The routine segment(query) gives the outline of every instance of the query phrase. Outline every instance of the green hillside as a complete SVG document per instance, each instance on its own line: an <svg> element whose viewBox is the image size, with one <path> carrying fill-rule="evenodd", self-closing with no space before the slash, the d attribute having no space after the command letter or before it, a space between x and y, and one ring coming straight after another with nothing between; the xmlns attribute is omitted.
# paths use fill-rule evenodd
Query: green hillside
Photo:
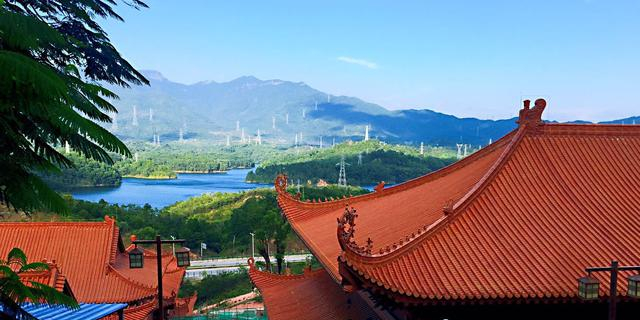
<svg viewBox="0 0 640 320"><path fill-rule="evenodd" d="M439 147L426 147L422 156L417 149L407 146L387 144L374 140L364 142L354 142L339 144L332 148L307 150L291 149L277 157L264 162L253 172L248 173L246 180L250 182L268 183L273 182L278 173L286 173L295 184L299 181L304 184L310 183L315 184L321 179L329 183L336 183L338 177L339 163L344 155L346 166L347 183L351 185L371 185L383 181L390 184L396 184L425 174L443 167L453 162L455 157L453 150Z"/></svg>

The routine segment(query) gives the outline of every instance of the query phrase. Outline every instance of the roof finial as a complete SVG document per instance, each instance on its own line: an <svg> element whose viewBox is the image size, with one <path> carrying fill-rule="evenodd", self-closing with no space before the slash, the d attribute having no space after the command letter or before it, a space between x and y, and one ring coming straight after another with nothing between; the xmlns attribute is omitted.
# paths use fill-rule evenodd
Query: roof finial
<svg viewBox="0 0 640 320"><path fill-rule="evenodd" d="M546 100L539 98L534 103L534 107L530 109L530 100L523 100L523 109L520 110L519 114L519 118L517 123L522 126L536 126L542 123L541 117L544 110L546 106Z"/></svg>

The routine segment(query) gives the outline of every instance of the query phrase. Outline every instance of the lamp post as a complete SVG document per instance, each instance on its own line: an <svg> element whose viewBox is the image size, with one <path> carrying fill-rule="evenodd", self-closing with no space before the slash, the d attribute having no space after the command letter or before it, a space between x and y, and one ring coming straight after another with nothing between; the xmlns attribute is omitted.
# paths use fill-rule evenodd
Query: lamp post
<svg viewBox="0 0 640 320"><path fill-rule="evenodd" d="M611 320L616 320L617 302L617 293L618 275L619 271L640 271L640 266L619 266L619 262L614 259L609 267L591 267L584 269L588 274L587 276L578 279L579 283L578 294L582 299L589 300L598 299L599 281L595 278L591 277L591 273L598 272L610 272L610 278L609 308L608 319ZM635 275L628 278L628 296L636 298L640 297L640 275Z"/></svg>
<svg viewBox="0 0 640 320"><path fill-rule="evenodd" d="M158 320L164 320L163 292L162 277L162 244L175 244L177 243L182 244L187 241L183 239L162 240L160 235L156 235L155 240L137 240L134 234L131 237L131 241L135 246L135 248L129 252L129 258L130 268L143 268L144 264L144 251L136 247L140 244L156 244L156 261L157 269L158 291ZM190 265L189 255L190 251L188 248L183 247L173 253L177 259L177 263L178 267L185 267Z"/></svg>

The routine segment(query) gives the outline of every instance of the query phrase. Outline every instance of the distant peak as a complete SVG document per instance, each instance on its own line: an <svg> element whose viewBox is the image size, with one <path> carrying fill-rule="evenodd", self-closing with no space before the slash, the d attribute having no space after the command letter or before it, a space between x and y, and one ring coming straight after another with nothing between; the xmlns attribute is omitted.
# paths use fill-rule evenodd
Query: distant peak
<svg viewBox="0 0 640 320"><path fill-rule="evenodd" d="M140 70L140 71L148 80L155 81L167 81L167 77L166 79L161 72L154 70Z"/></svg>
<svg viewBox="0 0 640 320"><path fill-rule="evenodd" d="M261 80L253 76L242 76L240 77L235 79L230 82L252 83L257 82L262 82Z"/></svg>

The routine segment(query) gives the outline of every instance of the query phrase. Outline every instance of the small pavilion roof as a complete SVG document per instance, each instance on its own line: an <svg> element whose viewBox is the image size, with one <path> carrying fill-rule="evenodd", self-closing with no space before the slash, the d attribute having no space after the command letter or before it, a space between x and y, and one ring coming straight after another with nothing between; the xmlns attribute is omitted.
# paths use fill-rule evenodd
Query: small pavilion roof
<svg viewBox="0 0 640 320"><path fill-rule="evenodd" d="M344 320L350 319L355 320L379 319L374 312L372 306L368 305L357 293L347 294L342 289L329 275L324 269L307 270L301 275L280 275L258 270L250 258L249 265L249 273L251 280L262 294L269 320L283 320L296 319L319 320L337 319Z"/></svg>

